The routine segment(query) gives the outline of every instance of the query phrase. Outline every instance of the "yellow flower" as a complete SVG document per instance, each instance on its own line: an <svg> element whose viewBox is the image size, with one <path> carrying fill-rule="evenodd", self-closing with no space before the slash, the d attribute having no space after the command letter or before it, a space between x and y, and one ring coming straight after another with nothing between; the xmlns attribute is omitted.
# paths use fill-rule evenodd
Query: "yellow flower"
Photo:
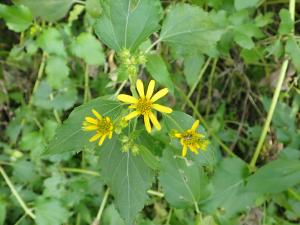
<svg viewBox="0 0 300 225"><path fill-rule="evenodd" d="M101 145L102 145L104 141L107 136L108 136L110 140L112 138L113 130L113 125L109 117L102 117L96 110L92 109L92 113L94 114L96 118L89 117L85 117L85 122L84 120L82 129L85 131L96 131L96 134L89 139L90 142L93 142L97 140L98 139L100 139L98 144Z"/></svg>
<svg viewBox="0 0 300 225"><path fill-rule="evenodd" d="M180 139L180 142L183 147L182 152L182 156L185 157L187 153L187 149L189 148L190 150L196 154L198 154L198 151L199 149L205 151L209 143L204 134L197 133L197 129L199 125L199 120L196 120L193 124L191 128L187 130L182 133L175 133L175 137Z"/></svg>
<svg viewBox="0 0 300 225"><path fill-rule="evenodd" d="M162 89L153 95L155 85L155 81L151 80L148 86L146 94L145 95L144 86L141 80L139 78L136 83L137 90L139 95L139 99L129 95L121 94L116 97L121 101L130 104L129 108L136 110L132 112L125 117L125 120L130 120L140 115L144 116L144 122L147 132L151 134L151 127L150 120L157 130L161 130L161 126L152 110L153 109L163 113L171 113L172 109L168 107L154 103L159 99L165 96L168 92L167 88Z"/></svg>

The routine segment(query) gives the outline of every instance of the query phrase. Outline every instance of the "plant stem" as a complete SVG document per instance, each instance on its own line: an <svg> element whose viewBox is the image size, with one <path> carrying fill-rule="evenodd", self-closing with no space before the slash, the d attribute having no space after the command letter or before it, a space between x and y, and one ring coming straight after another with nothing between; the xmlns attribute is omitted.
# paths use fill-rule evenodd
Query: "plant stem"
<svg viewBox="0 0 300 225"><path fill-rule="evenodd" d="M150 50L162 40L160 38L158 39L149 46L147 50L146 48L145 54L149 53Z"/></svg>
<svg viewBox="0 0 300 225"><path fill-rule="evenodd" d="M165 225L170 225L171 215L172 217L173 208L170 208L167 219Z"/></svg>
<svg viewBox="0 0 300 225"><path fill-rule="evenodd" d="M11 181L2 167L0 165L0 172L2 175L5 181L9 187L11 191L16 198L19 203L27 215L29 215L34 221L36 217L27 206L16 190L14 185L13 185Z"/></svg>
<svg viewBox="0 0 300 225"><path fill-rule="evenodd" d="M114 97L117 97L120 93L126 84L127 82L127 78L126 80L122 82L122 83L114 95Z"/></svg>
<svg viewBox="0 0 300 225"><path fill-rule="evenodd" d="M150 195L156 196L162 198L164 197L164 194L160 192L152 190L148 190L147 193Z"/></svg>
<svg viewBox="0 0 300 225"><path fill-rule="evenodd" d="M295 191L291 188L289 188L288 191L294 198L300 202L300 195Z"/></svg>
<svg viewBox="0 0 300 225"><path fill-rule="evenodd" d="M88 101L90 98L89 80L89 66L86 64L84 76L85 78L84 93L84 103L88 102Z"/></svg>
<svg viewBox="0 0 300 225"><path fill-rule="evenodd" d="M110 190L108 187L105 193L102 201L98 212L96 217L93 223L93 225L97 225L100 224L101 217L105 206L109 195Z"/></svg>
<svg viewBox="0 0 300 225"><path fill-rule="evenodd" d="M215 72L217 63L218 62L218 58L214 59L211 71L209 78L208 85L208 100L206 109L205 118L207 118L211 108L212 94L212 85Z"/></svg>
<svg viewBox="0 0 300 225"><path fill-rule="evenodd" d="M70 172L77 173L86 174L94 176L100 176L100 174L98 172L84 169L76 168L72 168L64 167L59 169L64 172Z"/></svg>
<svg viewBox="0 0 300 225"><path fill-rule="evenodd" d="M255 165L261 151L268 131L270 127L271 121L278 101L280 93L284 80L286 73L288 67L289 61L288 59L285 59L282 65L278 80L274 94L272 100L270 108L261 134L260 137L258 144L249 165L250 169L254 170L255 169ZM295 19L295 0L290 0L289 3L289 9L291 16L292 21L296 20Z"/></svg>

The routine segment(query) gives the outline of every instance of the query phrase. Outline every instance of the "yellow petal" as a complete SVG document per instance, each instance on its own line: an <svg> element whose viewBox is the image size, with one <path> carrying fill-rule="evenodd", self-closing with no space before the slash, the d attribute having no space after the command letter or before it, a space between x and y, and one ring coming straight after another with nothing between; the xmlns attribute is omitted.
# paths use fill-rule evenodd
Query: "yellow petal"
<svg viewBox="0 0 300 225"><path fill-rule="evenodd" d="M109 139L111 139L113 134L113 132L110 132L109 135Z"/></svg>
<svg viewBox="0 0 300 225"><path fill-rule="evenodd" d="M98 145L101 146L103 143L107 135L105 135L107 134L103 135L99 141Z"/></svg>
<svg viewBox="0 0 300 225"><path fill-rule="evenodd" d="M139 78L136 83L136 86L140 97L143 98L145 97L144 87L143 83Z"/></svg>
<svg viewBox="0 0 300 225"><path fill-rule="evenodd" d="M195 146L190 145L189 147L193 153L194 152L196 154L198 154L198 152L197 148L193 147Z"/></svg>
<svg viewBox="0 0 300 225"><path fill-rule="evenodd" d="M152 97L154 90L155 85L155 81L153 80L151 80L149 84L147 89L146 98L149 99Z"/></svg>
<svg viewBox="0 0 300 225"><path fill-rule="evenodd" d="M95 125L99 124L98 123L97 119L95 119L91 117L85 117L85 120L90 123Z"/></svg>
<svg viewBox="0 0 300 225"><path fill-rule="evenodd" d="M94 125L90 125L88 126L84 126L83 129L85 131L91 131L99 129L98 128L98 126Z"/></svg>
<svg viewBox="0 0 300 225"><path fill-rule="evenodd" d="M92 113L97 117L97 119L101 120L102 118L102 116L94 109L92 109Z"/></svg>
<svg viewBox="0 0 300 225"><path fill-rule="evenodd" d="M137 111L134 111L132 112L125 117L126 122L127 121L135 117L140 115L141 114Z"/></svg>
<svg viewBox="0 0 300 225"><path fill-rule="evenodd" d="M149 116L153 125L155 126L157 130L161 130L161 126L155 115L151 112L150 112Z"/></svg>
<svg viewBox="0 0 300 225"><path fill-rule="evenodd" d="M155 94L153 96L151 99L152 102L154 102L163 97L168 93L168 89L167 88L163 88L165 89L162 89Z"/></svg>
<svg viewBox="0 0 300 225"><path fill-rule="evenodd" d="M184 145L182 151L182 156L185 157L187 152L187 147L188 146Z"/></svg>
<svg viewBox="0 0 300 225"><path fill-rule="evenodd" d="M101 137L101 133L97 133L96 135L92 136L89 140L89 142L93 142L97 140L97 139Z"/></svg>
<svg viewBox="0 0 300 225"><path fill-rule="evenodd" d="M135 103L139 102L137 101L139 100L134 97L129 95L123 94L121 94L117 96L117 99L123 102L131 104Z"/></svg>
<svg viewBox="0 0 300 225"><path fill-rule="evenodd" d="M144 117L144 122L146 129L148 133L151 133L151 129L152 130L150 122L149 117L150 116L146 115Z"/></svg>
<svg viewBox="0 0 300 225"><path fill-rule="evenodd" d="M182 134L180 133L176 133L173 135L177 138L182 138Z"/></svg>
<svg viewBox="0 0 300 225"><path fill-rule="evenodd" d="M199 125L199 120L196 120L193 124L191 128L191 130L196 131Z"/></svg>
<svg viewBox="0 0 300 225"><path fill-rule="evenodd" d="M137 105L135 104L130 105L128 107L129 109L133 109L137 108Z"/></svg>
<svg viewBox="0 0 300 225"><path fill-rule="evenodd" d="M171 108L164 106L163 106L159 104L152 104L152 108L163 113L172 113L173 110Z"/></svg>

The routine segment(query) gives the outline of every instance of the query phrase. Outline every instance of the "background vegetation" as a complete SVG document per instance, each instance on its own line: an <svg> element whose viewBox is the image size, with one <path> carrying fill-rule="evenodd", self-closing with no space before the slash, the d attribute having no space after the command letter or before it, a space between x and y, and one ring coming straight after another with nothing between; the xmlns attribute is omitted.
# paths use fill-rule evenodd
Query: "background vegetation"
<svg viewBox="0 0 300 225"><path fill-rule="evenodd" d="M127 224L147 225L162 224L181 225L284 224L300 224L300 136L299 121L300 91L299 87L300 53L298 31L299 16L295 0L107 0L42 0L2 0L0 6L0 225L32 225L87 224L120 225ZM133 132L129 132L133 125L127 126L128 136L116 135L102 147L87 143L88 136L82 133L72 134L81 128L83 118L93 108L117 118L127 112L114 99L118 93L129 93L137 76L147 82L155 78L159 87L169 87L170 93L163 103L176 111L169 117L161 117L163 131L147 134L141 121ZM180 157L181 146L169 136L176 126L186 129L198 118L211 141L208 150L195 156L189 151L187 159ZM124 61L120 55L124 48L129 49L134 57ZM132 142L139 153L131 151Z"/></svg>

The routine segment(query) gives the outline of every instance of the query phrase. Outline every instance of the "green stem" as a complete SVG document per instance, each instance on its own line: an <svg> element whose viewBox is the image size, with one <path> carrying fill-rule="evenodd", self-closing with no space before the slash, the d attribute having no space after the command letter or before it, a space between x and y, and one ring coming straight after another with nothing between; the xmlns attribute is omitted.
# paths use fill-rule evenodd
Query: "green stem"
<svg viewBox="0 0 300 225"><path fill-rule="evenodd" d="M160 192L152 190L148 190L147 193L150 195L156 196L162 198L164 197L164 194Z"/></svg>
<svg viewBox="0 0 300 225"><path fill-rule="evenodd" d="M29 215L34 221L36 217L27 206L16 190L14 185L13 185L11 181L2 167L0 165L0 172L2 175L5 181L9 187L11 191L16 198L19 203L27 215Z"/></svg>
<svg viewBox="0 0 300 225"><path fill-rule="evenodd" d="M94 176L100 176L100 174L98 172L84 169L76 168L72 168L64 167L59 169L62 170L60 171L67 172L78 173L91 175Z"/></svg>
<svg viewBox="0 0 300 225"><path fill-rule="evenodd" d="M217 63L218 62L218 58L214 59L211 71L209 78L208 85L208 100L206 109L205 118L207 118L211 108L212 94L212 85L215 72Z"/></svg>
<svg viewBox="0 0 300 225"><path fill-rule="evenodd" d="M170 225L171 215L172 217L173 208L170 208L167 219L165 225Z"/></svg>
<svg viewBox="0 0 300 225"><path fill-rule="evenodd" d="M100 224L101 217L105 206L106 205L110 190L109 188L108 188L105 193L102 201L98 212L96 217L93 223L93 225L97 225Z"/></svg>
<svg viewBox="0 0 300 225"><path fill-rule="evenodd" d="M126 80L122 82L122 83L114 95L114 97L117 97L120 93L126 84L127 82L127 78Z"/></svg>
<svg viewBox="0 0 300 225"><path fill-rule="evenodd" d="M149 53L151 49L161 41L160 37L159 39L158 39L150 45L146 51L145 50L145 54Z"/></svg>
<svg viewBox="0 0 300 225"><path fill-rule="evenodd" d="M89 66L86 64L84 76L85 78L84 93L84 103L88 102L88 101L90 98L89 80Z"/></svg>
<svg viewBox="0 0 300 225"><path fill-rule="evenodd" d="M300 195L295 191L291 188L289 188L288 191L294 198L300 202Z"/></svg>

